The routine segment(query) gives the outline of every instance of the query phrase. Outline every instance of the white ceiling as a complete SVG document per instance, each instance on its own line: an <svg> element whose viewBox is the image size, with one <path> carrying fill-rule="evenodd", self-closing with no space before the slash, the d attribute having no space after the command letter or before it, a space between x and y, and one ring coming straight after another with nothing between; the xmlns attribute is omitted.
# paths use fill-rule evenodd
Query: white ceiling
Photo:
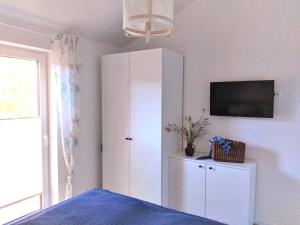
<svg viewBox="0 0 300 225"><path fill-rule="evenodd" d="M96 41L120 47L129 43L131 39L124 37L122 30L122 0L0 0L0 20L5 21L3 18L9 18L19 22L22 21L27 24L31 23L38 26L55 30L55 27L59 27L59 29L68 29L73 30L82 35ZM175 11L176 13L194 0L175 0Z"/></svg>

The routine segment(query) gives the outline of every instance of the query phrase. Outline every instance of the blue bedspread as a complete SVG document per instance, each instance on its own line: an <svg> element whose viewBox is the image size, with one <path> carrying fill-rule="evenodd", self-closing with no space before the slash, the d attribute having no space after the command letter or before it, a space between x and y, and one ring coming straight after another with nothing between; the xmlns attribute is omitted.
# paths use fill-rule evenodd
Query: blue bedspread
<svg viewBox="0 0 300 225"><path fill-rule="evenodd" d="M223 225L223 224L203 218L179 212L139 200L129 197L98 189L94 189L68 200L35 214L18 221L16 221L8 224L11 225Z"/></svg>

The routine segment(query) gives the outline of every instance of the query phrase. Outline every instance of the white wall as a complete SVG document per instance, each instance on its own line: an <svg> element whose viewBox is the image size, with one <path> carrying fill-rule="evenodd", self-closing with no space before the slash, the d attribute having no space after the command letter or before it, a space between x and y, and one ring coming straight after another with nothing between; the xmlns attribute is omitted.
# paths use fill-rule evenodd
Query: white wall
<svg viewBox="0 0 300 225"><path fill-rule="evenodd" d="M0 41L1 43L5 43L7 42L8 44L15 43L13 44L21 45L32 48L37 48L41 50L48 50L51 48L51 44L50 39L47 35L39 35L35 33L29 32L12 27L0 24Z"/></svg>
<svg viewBox="0 0 300 225"><path fill-rule="evenodd" d="M101 55L115 52L117 49L113 47L91 41L83 37L80 37L79 46L79 57L82 65L81 68L80 80L81 90L81 108L80 114L81 118L80 143L79 147L75 155L75 171L74 190L75 194L85 191L89 189L101 186L101 160L100 156L101 134ZM6 26L0 24L0 42L13 43L25 48L36 49L48 52L51 48L50 37L43 35ZM59 174L54 174L52 181L58 183L59 198L63 199L64 190L66 182L67 173L62 154L61 153L61 149L58 149L58 155L52 156L52 160L58 160L58 169L53 171Z"/></svg>
<svg viewBox="0 0 300 225"><path fill-rule="evenodd" d="M198 151L208 151L207 138L217 135L243 141L247 143L247 157L255 159L258 163L257 182L256 223L260 225L300 225L300 219L300 94L300 0L293 0L196 0L176 15L174 35L170 38L151 40L150 44L145 44L143 39L138 40L127 46L125 50L136 50L157 47L165 47L183 53L185 57L184 115L192 115L195 119L199 116L202 107L209 109L209 82L216 81L274 79L276 83L276 90L282 92L282 97L275 100L275 119L268 119L221 117L211 117L210 133L198 144Z"/></svg>
<svg viewBox="0 0 300 225"><path fill-rule="evenodd" d="M74 186L75 186L74 193L79 193L92 188L101 186L101 144L101 57L102 55L111 53L116 51L116 48L109 46L93 42L83 38L81 38L79 47L80 57L80 64L82 64L80 75L81 94L80 99L81 104L80 111L81 122L80 123L80 141L79 150L75 155L75 160L76 164L75 173L76 176Z"/></svg>

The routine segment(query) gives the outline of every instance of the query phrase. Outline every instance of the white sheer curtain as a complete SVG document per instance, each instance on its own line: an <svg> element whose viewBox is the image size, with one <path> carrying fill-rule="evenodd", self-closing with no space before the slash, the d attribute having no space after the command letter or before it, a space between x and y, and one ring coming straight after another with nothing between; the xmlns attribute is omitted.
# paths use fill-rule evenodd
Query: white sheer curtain
<svg viewBox="0 0 300 225"><path fill-rule="evenodd" d="M53 62L53 70L55 74L56 82L56 87L57 103L59 119L59 126L62 144L63 153L67 170L68 172L65 194L65 199L72 197L73 193L74 167L74 151L79 143L78 136L79 138L79 123L80 119L79 114L79 100L80 92L79 79L78 50L78 37L75 35L70 35L59 33L54 38L52 42Z"/></svg>

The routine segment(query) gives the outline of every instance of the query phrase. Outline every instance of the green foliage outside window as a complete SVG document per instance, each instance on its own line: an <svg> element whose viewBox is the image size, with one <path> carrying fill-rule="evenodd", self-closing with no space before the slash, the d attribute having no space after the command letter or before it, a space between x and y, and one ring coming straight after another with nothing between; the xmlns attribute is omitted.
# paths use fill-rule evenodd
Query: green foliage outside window
<svg viewBox="0 0 300 225"><path fill-rule="evenodd" d="M38 68L38 64L36 61L6 57L0 57L0 119L11 119L31 117L35 117L39 115L39 108L38 104L39 100L39 89Z"/></svg>

